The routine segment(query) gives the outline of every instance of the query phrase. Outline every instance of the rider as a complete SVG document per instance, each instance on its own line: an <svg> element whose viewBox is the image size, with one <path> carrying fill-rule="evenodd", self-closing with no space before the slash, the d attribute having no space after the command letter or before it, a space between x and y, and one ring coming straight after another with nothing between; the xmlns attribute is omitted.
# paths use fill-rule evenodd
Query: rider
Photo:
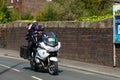
<svg viewBox="0 0 120 80"><path fill-rule="evenodd" d="M32 23L28 23L26 27L26 28L28 32L26 36L28 38L26 38L29 42L29 38L30 39L32 34L35 32L36 32L38 24L37 21L33 21Z"/></svg>
<svg viewBox="0 0 120 80"><path fill-rule="evenodd" d="M44 33L43 34L44 28L42 25L38 25L37 28L37 35L38 33L37 38L38 41L42 41L42 36Z"/></svg>
<svg viewBox="0 0 120 80"><path fill-rule="evenodd" d="M36 46L38 42L38 40L41 41L42 39L41 38L43 30L44 32L44 27L41 25L37 25L39 24L35 21L31 22L33 23L28 23L28 24L27 28L28 32L26 36L27 37L26 40L28 40L28 48L30 52L30 57L32 57L32 51L34 53L33 56L35 56L36 51L35 53L36 50Z"/></svg>

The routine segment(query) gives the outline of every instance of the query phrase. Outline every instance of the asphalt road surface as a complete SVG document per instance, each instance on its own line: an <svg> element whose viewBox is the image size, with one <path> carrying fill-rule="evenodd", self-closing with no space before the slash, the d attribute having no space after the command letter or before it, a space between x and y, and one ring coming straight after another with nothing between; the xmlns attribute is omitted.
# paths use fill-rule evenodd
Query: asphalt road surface
<svg viewBox="0 0 120 80"><path fill-rule="evenodd" d="M37 72L34 71L30 69L30 65L28 61L17 59L10 58L0 57L0 80L120 80L119 78L111 77L103 75L92 73L84 71L73 69L65 67L59 66L59 75L50 75L47 70L41 70Z"/></svg>

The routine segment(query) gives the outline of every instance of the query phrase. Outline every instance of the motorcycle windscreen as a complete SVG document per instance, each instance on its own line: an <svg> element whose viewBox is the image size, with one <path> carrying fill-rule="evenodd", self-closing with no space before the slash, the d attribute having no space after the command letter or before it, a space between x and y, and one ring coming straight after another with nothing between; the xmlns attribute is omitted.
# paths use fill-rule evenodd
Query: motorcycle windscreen
<svg viewBox="0 0 120 80"><path fill-rule="evenodd" d="M53 47L57 45L58 45L58 40L56 36L53 32L48 32L44 34L43 39L44 43L48 45Z"/></svg>

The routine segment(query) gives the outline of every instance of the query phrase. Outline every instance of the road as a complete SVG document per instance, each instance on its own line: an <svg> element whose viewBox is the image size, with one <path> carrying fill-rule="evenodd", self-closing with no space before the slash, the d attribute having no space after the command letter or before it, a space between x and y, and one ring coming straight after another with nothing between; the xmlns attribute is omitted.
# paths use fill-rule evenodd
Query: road
<svg viewBox="0 0 120 80"><path fill-rule="evenodd" d="M119 78L116 78L103 75L92 73L84 71L73 69L65 67L59 66L59 75L50 75L47 70L41 70L37 72L34 71L30 69L30 66L28 61L17 59L10 58L4 57L0 57L0 80L120 80Z"/></svg>

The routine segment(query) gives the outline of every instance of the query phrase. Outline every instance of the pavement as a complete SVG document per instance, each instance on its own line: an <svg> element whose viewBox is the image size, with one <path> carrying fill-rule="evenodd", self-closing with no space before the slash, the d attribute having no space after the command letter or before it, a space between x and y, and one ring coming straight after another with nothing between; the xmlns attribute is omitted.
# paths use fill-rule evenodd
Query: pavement
<svg viewBox="0 0 120 80"><path fill-rule="evenodd" d="M120 78L120 68L114 68L111 66L112 67L105 66L94 64L88 63L77 61L65 59L59 58L59 65L64 67L71 68L78 70L80 70L89 72L93 73L100 74L112 77ZM20 59L21 59L23 58L20 58L19 53L19 51L12 50L8 50L6 49L0 48L0 56L7 57L15 58Z"/></svg>

